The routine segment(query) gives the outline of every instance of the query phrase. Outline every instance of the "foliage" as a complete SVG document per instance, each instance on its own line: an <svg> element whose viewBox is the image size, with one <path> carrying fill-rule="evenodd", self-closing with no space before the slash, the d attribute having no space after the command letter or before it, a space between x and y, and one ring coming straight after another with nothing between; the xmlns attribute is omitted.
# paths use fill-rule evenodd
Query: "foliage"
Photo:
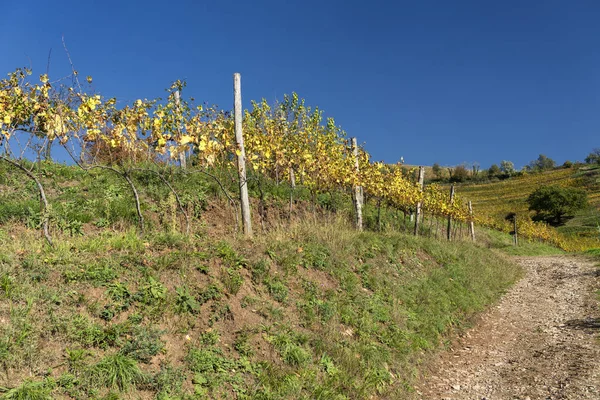
<svg viewBox="0 0 600 400"><path fill-rule="evenodd" d="M462 182L466 181L469 177L469 172L467 168L463 165L459 165L454 168L451 178L450 176L450 181L453 182Z"/></svg>
<svg viewBox="0 0 600 400"><path fill-rule="evenodd" d="M505 160L502 160L500 164L500 171L507 175L513 175L516 171L513 162Z"/></svg>
<svg viewBox="0 0 600 400"><path fill-rule="evenodd" d="M139 227L143 230L144 220L138 192L132 178L144 171L139 165L153 164L159 167L152 171L166 182L168 160L183 160L191 151L195 155L191 169L207 173L207 168L234 169L234 155L240 152L235 143L232 114L204 105L195 106L180 95L186 84L178 80L169 87L167 99L137 100L130 104L123 104L115 99L86 93L82 87L75 88L58 85L43 74L38 85L28 78L32 71L19 69L0 82L0 110L4 116L0 124L0 146L10 154L11 143L29 143L27 135L33 135L40 146L50 145L55 140L87 171L98 168L113 172L124 180L135 202ZM399 165L386 166L372 161L363 147L359 149L360 169L356 170L349 142L345 134L332 118L324 119L320 108L307 106L295 93L284 96L280 103L271 106L264 100L252 103L252 109L245 112L243 121L246 158L251 177L259 182L264 177L291 183L292 176L314 195L360 185L366 193L403 210L414 209L419 202L426 204L427 211L465 221L469 215L464 204L457 202L451 207L440 193L431 190L424 192L406 177ZM184 214L181 200L171 191L170 212L164 217L172 231L177 224L173 217L175 202ZM74 234L82 234L81 219L70 218L60 228ZM458 167L454 179L464 180L469 174ZM112 216L108 213L96 225L103 226L109 224ZM78 150L83 150L83 164L75 155ZM10 141L14 136L23 140Z"/></svg>
<svg viewBox="0 0 600 400"><path fill-rule="evenodd" d="M496 164L492 164L488 170L488 175L490 178L499 176L501 172L501 171L500 167Z"/></svg>
<svg viewBox="0 0 600 400"><path fill-rule="evenodd" d="M588 164L600 164L600 148L595 148L591 153L590 152L586 158L585 157L585 162Z"/></svg>
<svg viewBox="0 0 600 400"><path fill-rule="evenodd" d="M531 161L528 165L528 169L535 172L551 170L556 166L556 162L550 158L542 154L535 160Z"/></svg>
<svg viewBox="0 0 600 400"><path fill-rule="evenodd" d="M49 400L53 398L51 395L52 387L45 381L25 381L19 386L9 390L5 394L0 395L0 399L5 400Z"/></svg>
<svg viewBox="0 0 600 400"><path fill-rule="evenodd" d="M133 386L140 383L144 380L144 375L133 358L119 354L113 354L106 356L91 368L90 373L90 378L94 386L102 388L108 388L117 389L121 391L125 391L129 389Z"/></svg>
<svg viewBox="0 0 600 400"><path fill-rule="evenodd" d="M587 194L584 189L564 187L553 185L551 186L542 186L528 196L527 201L529 205L529 209L536 211L538 215L553 219L557 224L561 223L565 215L572 215L577 211L587 206Z"/></svg>
<svg viewBox="0 0 600 400"><path fill-rule="evenodd" d="M442 177L442 169L440 165L436 162L437 163L434 163L432 167L432 171L436 179L441 179Z"/></svg>

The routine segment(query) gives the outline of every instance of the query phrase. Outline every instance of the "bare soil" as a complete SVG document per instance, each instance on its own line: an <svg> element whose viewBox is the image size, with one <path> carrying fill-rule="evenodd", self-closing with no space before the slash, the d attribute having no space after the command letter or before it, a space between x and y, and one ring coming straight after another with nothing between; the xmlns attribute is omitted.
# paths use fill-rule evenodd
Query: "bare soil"
<svg viewBox="0 0 600 400"><path fill-rule="evenodd" d="M523 257L516 259L525 269L525 276L490 310L447 351L442 353L432 361L427 374L416 387L416 399L522 400L589 399L600 399L600 312L597 292L600 287L600 269L594 262L584 258L569 256Z"/></svg>

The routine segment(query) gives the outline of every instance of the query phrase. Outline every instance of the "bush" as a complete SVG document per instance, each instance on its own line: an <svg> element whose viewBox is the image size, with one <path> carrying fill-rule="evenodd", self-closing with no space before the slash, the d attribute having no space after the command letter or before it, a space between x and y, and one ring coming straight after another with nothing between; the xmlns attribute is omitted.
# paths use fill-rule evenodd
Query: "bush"
<svg viewBox="0 0 600 400"><path fill-rule="evenodd" d="M565 216L571 215L587 206L587 194L584 189L574 188L568 188L552 185L554 186L542 186L528 196L527 201L529 205L529 210L533 210L537 212L538 216L544 219L553 220L556 224L560 224Z"/></svg>
<svg viewBox="0 0 600 400"><path fill-rule="evenodd" d="M585 162L588 164L600 164L600 148L596 148L585 158Z"/></svg>

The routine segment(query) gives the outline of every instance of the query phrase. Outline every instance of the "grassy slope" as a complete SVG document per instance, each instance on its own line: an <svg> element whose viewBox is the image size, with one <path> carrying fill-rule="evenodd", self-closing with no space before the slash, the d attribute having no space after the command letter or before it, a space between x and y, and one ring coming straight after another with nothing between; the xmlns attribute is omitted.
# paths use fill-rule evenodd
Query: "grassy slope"
<svg viewBox="0 0 600 400"><path fill-rule="evenodd" d="M590 208L580 212L572 219L568 220L565 225L557 228L559 232L569 235L580 235L586 237L598 237L597 225L600 221L600 168L584 166L580 168L557 169L537 174L529 174L500 181L483 184L461 186L459 190L463 198L472 200L475 211L484 215L488 215L498 219L503 219L508 213L513 212L524 214L529 214L528 207L526 200L529 194L543 185L584 186L588 191Z"/></svg>
<svg viewBox="0 0 600 400"><path fill-rule="evenodd" d="M355 233L341 218L325 213L309 213L293 223L275 227L253 239L237 238L223 227L225 203L211 195L211 187L203 180L175 182L196 215L189 237L177 233L178 222L155 182L144 176L138 182L145 198L144 207L151 229L141 238L131 226L135 217L126 189L115 177L102 171L91 177L65 167L51 166L42 175L53 201L53 229L56 247L47 247L33 228L37 223L35 194L30 184L8 170L0 182L0 352L2 398L150 398L165 399L238 398L261 399L363 399L378 394L395 398L410 389L411 380L428 353L448 341L454 331L464 328L471 316L492 302L519 276L519 269L507 259L485 247L466 243L449 243L395 233Z"/></svg>

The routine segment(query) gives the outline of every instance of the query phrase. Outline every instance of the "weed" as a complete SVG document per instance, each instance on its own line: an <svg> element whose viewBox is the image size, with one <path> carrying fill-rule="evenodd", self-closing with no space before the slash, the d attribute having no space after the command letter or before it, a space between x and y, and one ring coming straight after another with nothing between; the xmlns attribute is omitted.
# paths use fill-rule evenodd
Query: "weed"
<svg viewBox="0 0 600 400"><path fill-rule="evenodd" d="M118 353L107 355L96 364L92 366L89 372L89 378L92 385L99 388L108 388L117 389L121 391L126 391L130 388L144 381L144 375L137 364L136 360L130 357Z"/></svg>
<svg viewBox="0 0 600 400"><path fill-rule="evenodd" d="M220 335L218 331L210 329L200 335L200 342L204 345L210 346L215 345L219 342L220 338Z"/></svg>
<svg viewBox="0 0 600 400"><path fill-rule="evenodd" d="M181 391L183 383L185 380L185 373L183 369L161 364L160 371L150 379L149 386L157 393L156 398L159 400L165 400L179 398L174 396Z"/></svg>
<svg viewBox="0 0 600 400"><path fill-rule="evenodd" d="M156 305L161 303L165 301L166 297L167 289L161 282L150 276L145 284L140 287L138 292L134 296L135 300L139 301L144 304L149 305Z"/></svg>
<svg viewBox="0 0 600 400"><path fill-rule="evenodd" d="M267 278L264 283L267 287L269 294L277 301L281 303L285 303L288 297L288 289L286 285L280 279L276 277L277 278Z"/></svg>
<svg viewBox="0 0 600 400"><path fill-rule="evenodd" d="M206 287L204 291L201 292L197 299L200 304L203 304L211 300L220 300L222 296L222 289L218 286L214 284L211 284Z"/></svg>
<svg viewBox="0 0 600 400"><path fill-rule="evenodd" d="M14 278L6 273L2 273L1 275L0 273L0 289L7 298L11 299L15 289L15 287L16 287Z"/></svg>
<svg viewBox="0 0 600 400"><path fill-rule="evenodd" d="M85 361L92 353L85 349L71 349L67 348L65 349L68 368L70 373L76 373L82 370L85 365Z"/></svg>
<svg viewBox="0 0 600 400"><path fill-rule="evenodd" d="M34 381L28 380L23 382L20 386L14 388L7 391L0 398L4 400L51 400L52 398L51 394L52 386L46 381Z"/></svg>
<svg viewBox="0 0 600 400"><path fill-rule="evenodd" d="M217 246L217 254L223 261L227 266L234 267L245 267L248 263L246 259L236 253L233 249L230 244L222 240Z"/></svg>
<svg viewBox="0 0 600 400"><path fill-rule="evenodd" d="M106 284L112 281L118 277L118 274L112 265L101 263L103 264L93 264L79 267L79 268L67 270L62 273L66 283L75 282L90 282L96 285Z"/></svg>
<svg viewBox="0 0 600 400"><path fill-rule="evenodd" d="M149 363L153 357L160 353L164 349L165 343L161 338L163 331L143 326L139 326L134 329L129 340L124 344L120 351L121 354L132 358L143 363Z"/></svg>
<svg viewBox="0 0 600 400"><path fill-rule="evenodd" d="M249 357L254 354L254 350L252 346L249 342L250 337L251 333L247 330L242 330L237 332L235 341L234 342L234 349L242 356Z"/></svg>
<svg viewBox="0 0 600 400"><path fill-rule="evenodd" d="M176 312L181 314L186 313L198 313L200 310L200 304L189 292L189 288L185 287L179 287L175 289L176 294L175 305Z"/></svg>
<svg viewBox="0 0 600 400"><path fill-rule="evenodd" d="M322 270L328 269L330 266L330 253L328 248L321 244L311 243L305 245L303 249L303 257L302 264L304 267L311 268Z"/></svg>
<svg viewBox="0 0 600 400"><path fill-rule="evenodd" d="M256 284L258 284L266 279L269 274L270 266L268 260L262 259L256 263L252 266L251 271L252 281Z"/></svg>
<svg viewBox="0 0 600 400"><path fill-rule="evenodd" d="M212 326L215 322L222 321L233 320L233 315L230 308L228 304L220 302L211 305L211 315L209 319L209 326Z"/></svg>
<svg viewBox="0 0 600 400"><path fill-rule="evenodd" d="M236 295L239 291L243 283L243 279L238 269L233 267L228 267L230 268L223 269L221 273L221 281L228 292L233 295Z"/></svg>

